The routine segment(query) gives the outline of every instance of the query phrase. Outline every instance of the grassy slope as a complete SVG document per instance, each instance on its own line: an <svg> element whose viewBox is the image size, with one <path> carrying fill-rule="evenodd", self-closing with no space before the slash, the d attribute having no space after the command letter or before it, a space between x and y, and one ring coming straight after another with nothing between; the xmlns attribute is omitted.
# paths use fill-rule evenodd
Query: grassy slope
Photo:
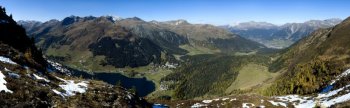
<svg viewBox="0 0 350 108"><path fill-rule="evenodd" d="M225 93L231 93L233 90L238 89L243 90L250 89L255 86L261 85L262 84L268 80L274 78L280 74L278 73L273 73L269 72L267 67L265 66L260 65L252 63L250 64L248 64L242 67L242 69L240 70L236 80L226 89Z"/></svg>
<svg viewBox="0 0 350 108"><path fill-rule="evenodd" d="M109 65L103 66L99 64L103 62L104 62L104 56L93 56L93 54L89 51L84 51L70 50L69 47L70 46L64 45L59 48L53 49L55 48L48 48L46 52L47 57L48 56L59 57L63 57L66 59L62 62L67 66L75 69L82 70L90 72L116 72L118 69L113 66Z"/></svg>

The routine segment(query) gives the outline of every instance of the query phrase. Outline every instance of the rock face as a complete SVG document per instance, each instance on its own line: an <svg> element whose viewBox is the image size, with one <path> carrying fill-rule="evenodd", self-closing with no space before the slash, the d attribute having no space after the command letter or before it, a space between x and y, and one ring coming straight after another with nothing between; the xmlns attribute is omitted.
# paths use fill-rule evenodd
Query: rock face
<svg viewBox="0 0 350 108"><path fill-rule="evenodd" d="M80 64L107 65L111 65L119 68L127 66L132 67L145 66L151 64L164 64L167 62L173 62L173 55L183 55L188 53L188 51L179 47L183 45L187 45L195 48L200 47L206 47L228 53L244 51L245 52L254 51L265 47L262 45L257 43L243 38L237 35L235 35L224 29L209 25L205 25L191 24L184 20L163 22L158 22L154 21L148 22L136 17L123 19L117 19L111 16L91 17L93 16L86 17L70 16L61 21L53 20L33 26L30 22L21 22L24 27L28 27L28 34L35 38L36 43L44 50L49 57L64 58L63 62L72 65ZM82 63L79 58L87 58L96 61L100 61L97 63ZM93 66L89 67L83 67L87 69L99 66Z"/></svg>

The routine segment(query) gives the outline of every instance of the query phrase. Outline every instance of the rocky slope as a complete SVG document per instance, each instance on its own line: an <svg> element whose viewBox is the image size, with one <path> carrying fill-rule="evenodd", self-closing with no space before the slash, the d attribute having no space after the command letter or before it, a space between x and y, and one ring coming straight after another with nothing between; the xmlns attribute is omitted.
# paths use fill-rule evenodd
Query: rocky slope
<svg viewBox="0 0 350 108"><path fill-rule="evenodd" d="M41 53L34 45L34 40L29 38L26 34L24 29L20 26L9 16L7 16L4 8L0 7L0 32L1 36L0 41L0 104L1 107L79 107L121 107L125 108L136 107L146 107L150 105L147 102L141 98L137 97L133 92L118 86L113 86L100 81L93 80L89 80L68 76L68 74L60 72L61 68L55 67L55 65L49 64L46 62Z"/></svg>

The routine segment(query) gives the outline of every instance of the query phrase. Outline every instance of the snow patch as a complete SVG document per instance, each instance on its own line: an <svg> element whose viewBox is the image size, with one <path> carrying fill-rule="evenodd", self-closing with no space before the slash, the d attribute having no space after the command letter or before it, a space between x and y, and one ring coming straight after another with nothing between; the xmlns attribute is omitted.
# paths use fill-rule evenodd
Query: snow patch
<svg viewBox="0 0 350 108"><path fill-rule="evenodd" d="M204 100L201 102L206 103L207 103L207 104L212 102L214 100Z"/></svg>
<svg viewBox="0 0 350 108"><path fill-rule="evenodd" d="M242 108L248 108L252 107L253 108L255 105L252 103L242 103Z"/></svg>
<svg viewBox="0 0 350 108"><path fill-rule="evenodd" d="M59 64L59 63L48 60L47 61L48 63L52 65L55 69L63 73L65 73L69 75L70 75L70 71L67 69L62 66L64 65ZM52 70L50 68L47 69Z"/></svg>
<svg viewBox="0 0 350 108"><path fill-rule="evenodd" d="M213 100L215 101L219 101L221 99L218 98L216 99Z"/></svg>
<svg viewBox="0 0 350 108"><path fill-rule="evenodd" d="M336 97L332 99L328 99L331 97L337 94L345 88L350 86L350 85L348 85L344 87L336 90L334 90L324 94L318 94L318 96L316 97L310 97L294 95L291 95L276 97L277 101L278 100L286 102L291 102L295 108L309 108L317 106L315 105L320 105L323 107L329 107L332 105L350 100L350 93ZM275 105L275 104L271 102L271 103Z"/></svg>
<svg viewBox="0 0 350 108"><path fill-rule="evenodd" d="M207 104L212 102L214 100L204 100L201 102L206 103L207 103Z"/></svg>
<svg viewBox="0 0 350 108"><path fill-rule="evenodd" d="M57 94L62 96L62 97L66 96L61 92L60 92L55 89L52 90L52 91Z"/></svg>
<svg viewBox="0 0 350 108"><path fill-rule="evenodd" d="M202 107L207 106L206 104L196 103L190 107L193 108L198 108Z"/></svg>
<svg viewBox="0 0 350 108"><path fill-rule="evenodd" d="M315 102L312 100L306 100L311 98L309 97L304 97L296 95L286 95L288 96L284 96L276 97L277 100L283 101L290 102L292 103L294 107L299 108L307 108L315 106Z"/></svg>
<svg viewBox="0 0 350 108"><path fill-rule="evenodd" d="M311 97L302 97L298 95L287 95L285 96L280 96L275 98L282 101L294 102L297 101L303 102L304 101L307 101L305 100Z"/></svg>
<svg viewBox="0 0 350 108"><path fill-rule="evenodd" d="M35 74L33 74L34 78L38 80L44 80L45 82L49 82L51 81L47 79L39 76Z"/></svg>
<svg viewBox="0 0 350 108"><path fill-rule="evenodd" d="M10 59L6 57L0 56L0 60L1 62L15 65L18 64L14 62Z"/></svg>
<svg viewBox="0 0 350 108"><path fill-rule="evenodd" d="M65 90L65 93L60 92L56 90L57 91L53 91L57 94L65 96L74 96L76 92L77 93L85 93L88 87L88 81L82 81L78 83L75 83L74 80L65 80L61 78L57 77L56 78L64 82L65 84L58 85L64 90Z"/></svg>
<svg viewBox="0 0 350 108"><path fill-rule="evenodd" d="M85 93L87 89L87 85L88 87L87 81L83 81L78 83L74 83L74 81L73 80L69 80L65 83L67 84L58 85L67 92L64 94L67 96L74 96L76 92L79 93Z"/></svg>
<svg viewBox="0 0 350 108"><path fill-rule="evenodd" d="M59 77L56 77L57 79L61 81L65 82L68 81L64 79Z"/></svg>
<svg viewBox="0 0 350 108"><path fill-rule="evenodd" d="M341 90L345 90L343 89L346 88L350 86L350 85L346 85L346 86L338 89L336 90L330 91L326 93L322 94L318 94L318 97L316 98L325 98L338 94L338 92L343 91Z"/></svg>
<svg viewBox="0 0 350 108"><path fill-rule="evenodd" d="M11 93L14 93L12 91L7 88L6 83L7 83L5 79L5 75L0 71L0 92L3 91Z"/></svg>
<svg viewBox="0 0 350 108"><path fill-rule="evenodd" d="M269 101L267 102L269 102L275 106L282 106L287 107L287 104L282 102L275 102L271 100Z"/></svg>
<svg viewBox="0 0 350 108"><path fill-rule="evenodd" d="M115 21L119 21L123 19L122 17L116 16L112 16L112 19Z"/></svg>
<svg viewBox="0 0 350 108"><path fill-rule="evenodd" d="M8 71L12 71L10 70L5 67L4 70L8 72Z"/></svg>
<svg viewBox="0 0 350 108"><path fill-rule="evenodd" d="M131 94L127 94L128 99L131 100L133 96Z"/></svg>
<svg viewBox="0 0 350 108"><path fill-rule="evenodd" d="M347 93L347 94L340 96L330 100L326 101L321 101L320 103L323 108L323 106L326 107L330 107L330 106L335 104L338 103L344 102L350 100L350 93Z"/></svg>
<svg viewBox="0 0 350 108"><path fill-rule="evenodd" d="M230 99L228 98L222 98L223 101Z"/></svg>
<svg viewBox="0 0 350 108"><path fill-rule="evenodd" d="M8 74L11 78L15 78L16 79L20 78L20 75L15 73L9 72Z"/></svg>
<svg viewBox="0 0 350 108"><path fill-rule="evenodd" d="M347 70L341 74L337 76L336 75L336 79L331 81L330 85L333 85L336 81L340 80L340 78L344 77L348 75L349 75L350 71L350 69Z"/></svg>
<svg viewBox="0 0 350 108"><path fill-rule="evenodd" d="M317 97L309 97L305 96L291 95L275 97L275 99L280 100L278 101L288 102L292 103L296 108L305 108L314 107L317 105L323 107L329 107L332 105L350 100L350 93L346 88L350 87L350 84L335 90L329 91L325 93L319 93ZM344 72L336 77L336 79L331 81L332 82L328 85L332 85L336 82L340 80L339 79L348 75L349 75L350 71L350 69L349 69ZM342 90L345 94L344 94L337 96ZM275 105L277 103L272 101L271 103Z"/></svg>
<svg viewBox="0 0 350 108"><path fill-rule="evenodd" d="M177 65L177 64L166 62L165 65L165 67L175 69Z"/></svg>

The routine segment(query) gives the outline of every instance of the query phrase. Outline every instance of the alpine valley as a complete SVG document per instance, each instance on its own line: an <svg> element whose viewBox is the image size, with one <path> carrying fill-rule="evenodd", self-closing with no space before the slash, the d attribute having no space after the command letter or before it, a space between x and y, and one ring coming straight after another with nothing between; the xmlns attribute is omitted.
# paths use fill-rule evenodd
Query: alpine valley
<svg viewBox="0 0 350 108"><path fill-rule="evenodd" d="M188 108L214 107L237 108L274 108L289 107L294 108L333 107L350 107L350 18L342 19L311 20L303 23L288 23L280 26L265 22L253 22L240 23L234 26L216 26L209 24L194 24L182 19L167 21L146 21L138 17L126 18L111 16L69 16L59 20L53 19L45 22L35 21L13 20L12 15L7 14L5 8L1 6L0 11L0 106L5 108L10 107L86 107L149 108Z"/></svg>
<svg viewBox="0 0 350 108"><path fill-rule="evenodd" d="M272 48L279 48L279 49L288 47L289 46L304 37L310 34L314 31L321 28L328 28L340 23L343 20L336 18L331 18L333 19L319 20L310 20L303 23L287 23L279 26L277 25L265 22L255 22L255 21L239 23L239 24L231 26L229 25L221 26L221 27L245 37L246 38L256 41L265 45Z"/></svg>

